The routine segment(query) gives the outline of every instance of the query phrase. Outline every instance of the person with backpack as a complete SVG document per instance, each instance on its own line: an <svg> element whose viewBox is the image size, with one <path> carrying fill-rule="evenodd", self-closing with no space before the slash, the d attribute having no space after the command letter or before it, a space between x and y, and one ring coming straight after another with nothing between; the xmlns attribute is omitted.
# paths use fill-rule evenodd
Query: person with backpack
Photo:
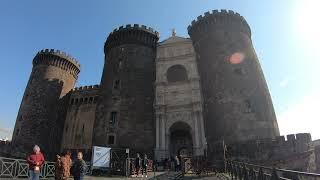
<svg viewBox="0 0 320 180"><path fill-rule="evenodd" d="M77 161L76 159L72 166L72 172L74 179L75 180L83 180L85 175L87 166L86 165L85 161L83 160L83 156L82 152L78 152L77 155Z"/></svg>
<svg viewBox="0 0 320 180"><path fill-rule="evenodd" d="M143 164L142 162L143 167L141 168L143 168L142 172L142 176L144 176L144 173L146 178L147 176L148 168L147 170L148 166L148 159L146 154L144 155Z"/></svg>
<svg viewBox="0 0 320 180"><path fill-rule="evenodd" d="M72 163L71 157L71 153L68 151L66 152L64 152L62 156L57 155L57 160L55 166L55 174L56 180L67 180L70 176L70 170Z"/></svg>

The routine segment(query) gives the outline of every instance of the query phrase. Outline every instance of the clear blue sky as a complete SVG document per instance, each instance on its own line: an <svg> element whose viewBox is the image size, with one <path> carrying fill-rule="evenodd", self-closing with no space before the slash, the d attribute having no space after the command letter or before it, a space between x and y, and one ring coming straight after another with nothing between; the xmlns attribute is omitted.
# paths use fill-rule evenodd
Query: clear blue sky
<svg viewBox="0 0 320 180"><path fill-rule="evenodd" d="M255 1L245 0L241 1L231 0L163 0L155 1L145 0L109 1L103 0L87 1L83 0L53 1L35 0L31 1L2 0L0 4L0 138L10 136L10 132L13 128L24 90L26 86L32 67L32 60L36 52L44 48L53 48L62 50L70 54L80 62L82 67L77 85L84 85L99 84L104 63L103 45L110 31L121 25L138 23L150 26L160 32L162 40L170 36L171 29L175 28L178 36L187 36L187 27L193 19L207 11L215 9L230 9L238 12L245 17L252 29L252 39L270 89L280 128L282 134L305 132L313 132L313 139L320 138L320 133L317 129L319 117L317 113L317 108L320 97L317 93L320 89L319 80L319 45L320 25L316 7L320 5L316 0L305 1L281 0Z"/></svg>

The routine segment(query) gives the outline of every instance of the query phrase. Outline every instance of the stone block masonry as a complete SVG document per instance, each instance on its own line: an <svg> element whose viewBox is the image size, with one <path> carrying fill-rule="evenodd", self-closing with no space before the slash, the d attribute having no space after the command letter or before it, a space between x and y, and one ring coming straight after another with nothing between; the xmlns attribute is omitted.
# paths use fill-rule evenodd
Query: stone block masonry
<svg viewBox="0 0 320 180"><path fill-rule="evenodd" d="M80 66L74 59L59 51L45 49L39 52L33 59L33 67L20 107L17 118L13 136L13 143L17 151L28 152L32 151L33 145L38 144L41 148L48 158L54 158L55 153L59 151L62 138L62 130L64 125L66 109L67 107L66 100L68 97L67 93L72 89L73 89L80 70Z"/></svg>

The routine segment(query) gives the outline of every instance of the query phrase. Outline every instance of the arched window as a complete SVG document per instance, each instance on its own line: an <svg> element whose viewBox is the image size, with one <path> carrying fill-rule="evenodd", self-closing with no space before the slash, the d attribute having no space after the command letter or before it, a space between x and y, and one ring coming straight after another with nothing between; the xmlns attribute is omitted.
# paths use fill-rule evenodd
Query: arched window
<svg viewBox="0 0 320 180"><path fill-rule="evenodd" d="M174 65L170 67L167 71L167 78L168 82L176 82L187 81L188 79L187 71L186 70L184 66L180 65Z"/></svg>

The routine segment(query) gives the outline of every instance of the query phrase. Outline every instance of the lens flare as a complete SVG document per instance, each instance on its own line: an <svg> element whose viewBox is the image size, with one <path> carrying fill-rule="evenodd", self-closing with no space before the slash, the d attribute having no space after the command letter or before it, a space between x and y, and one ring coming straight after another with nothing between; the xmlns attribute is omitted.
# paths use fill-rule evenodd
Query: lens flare
<svg viewBox="0 0 320 180"><path fill-rule="evenodd" d="M240 52L235 52L237 53L232 54L229 59L229 62L232 64L238 64L242 62L244 60L245 56L244 54Z"/></svg>

